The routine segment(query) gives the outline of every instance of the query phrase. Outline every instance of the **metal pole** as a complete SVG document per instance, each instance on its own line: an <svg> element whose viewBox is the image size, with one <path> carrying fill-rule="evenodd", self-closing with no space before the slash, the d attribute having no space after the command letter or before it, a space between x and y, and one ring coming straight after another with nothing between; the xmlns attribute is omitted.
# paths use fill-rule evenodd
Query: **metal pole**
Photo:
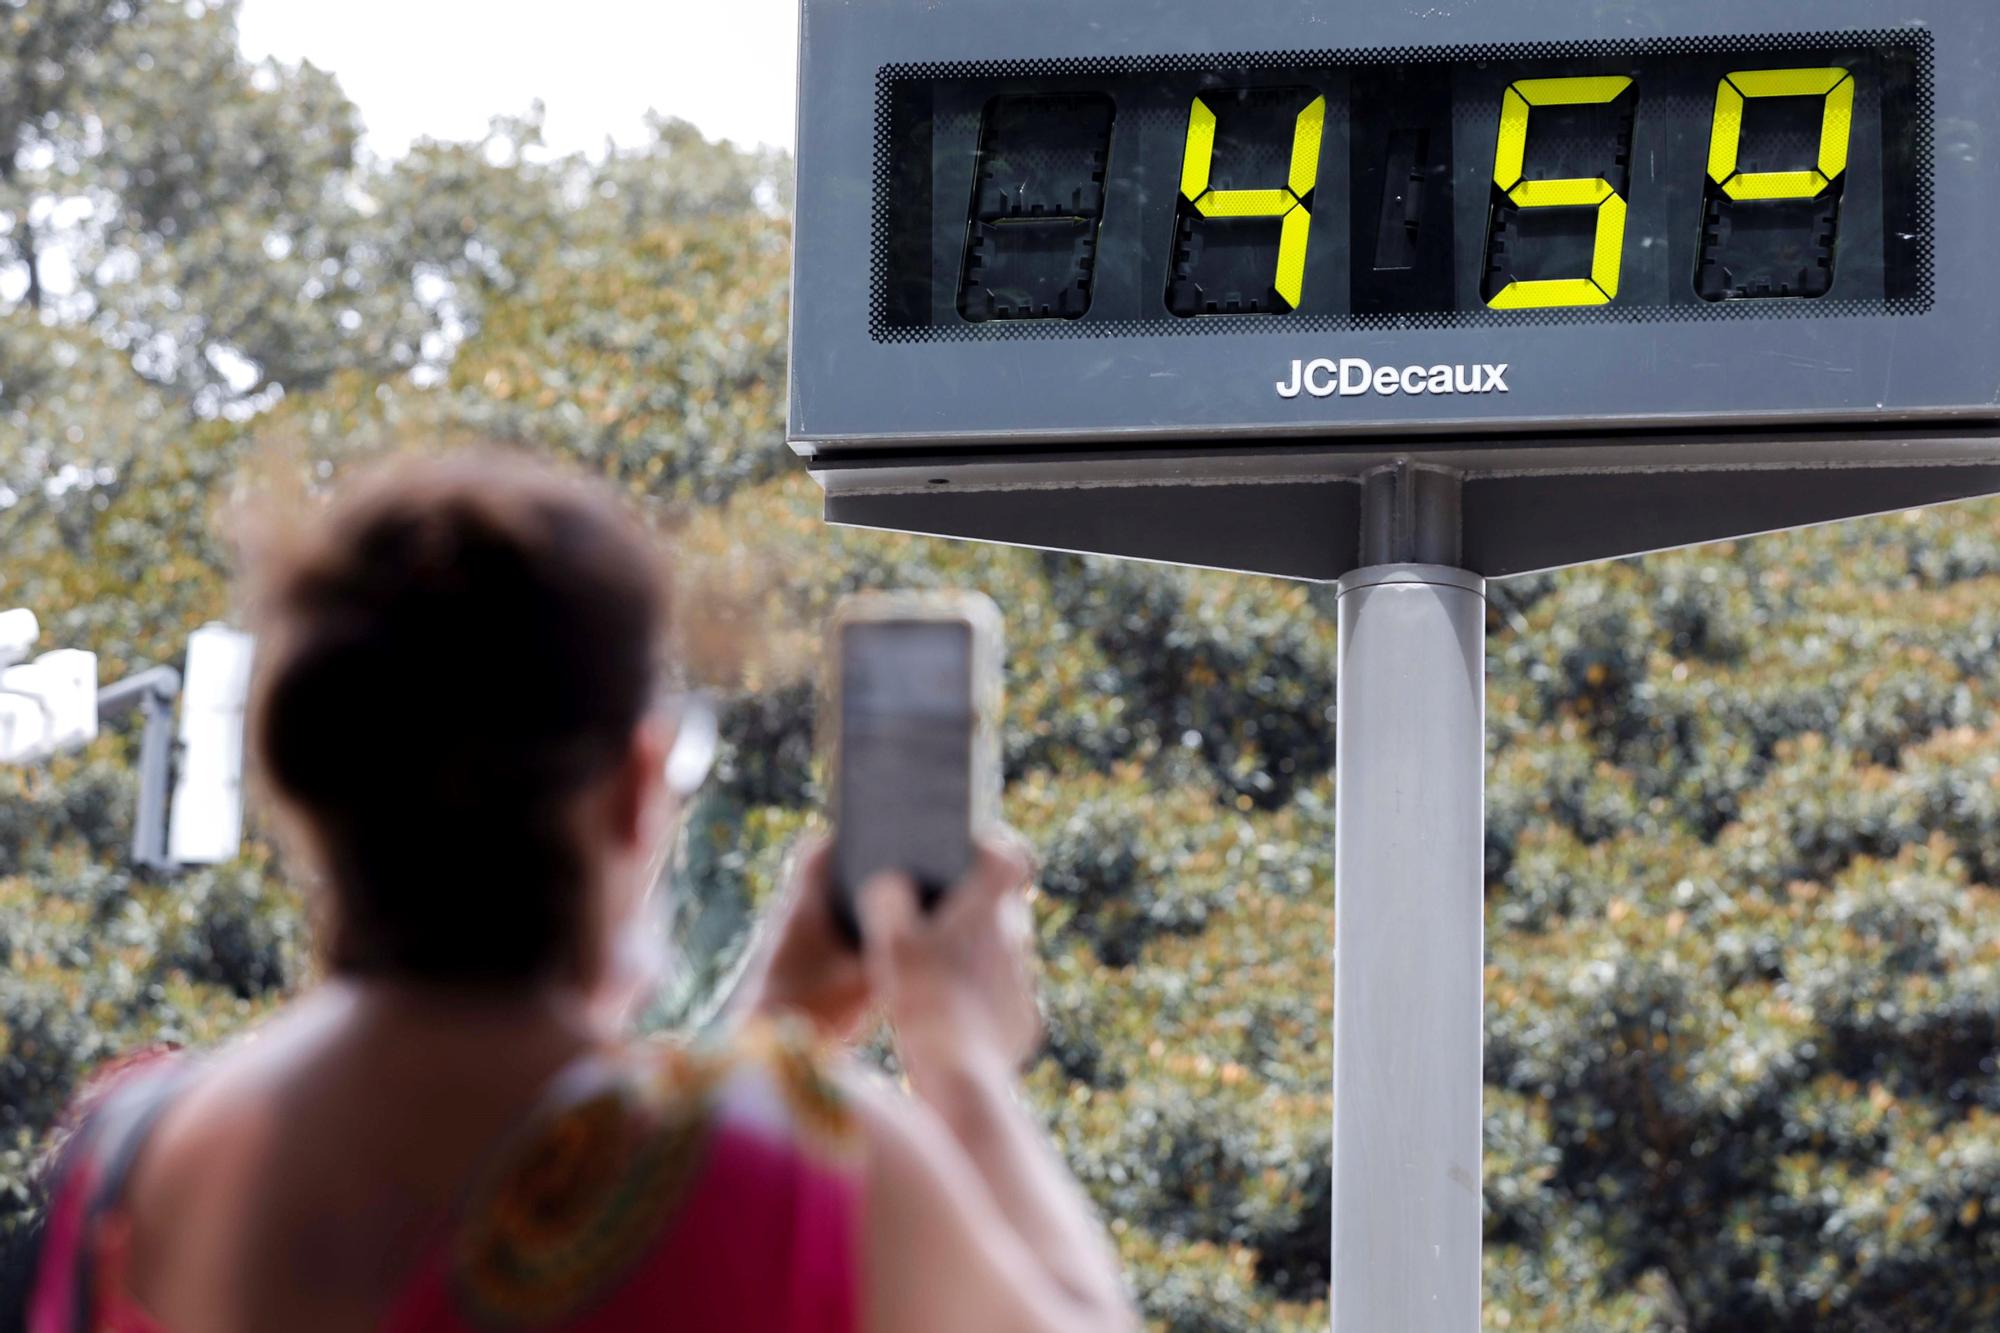
<svg viewBox="0 0 2000 1333"><path fill-rule="evenodd" d="M99 718L107 719L135 706L142 708L144 717L139 767L140 784L134 823L132 860L138 867L162 871L174 868L167 854L167 799L172 780L174 701L181 687L181 675L172 668L160 665L98 691Z"/></svg>
<svg viewBox="0 0 2000 1333"><path fill-rule="evenodd" d="M1485 581L1447 564L1415 563L1412 554L1457 560L1456 478L1427 478L1401 468L1370 483L1363 514L1381 514L1384 526L1363 534L1363 552L1402 560L1361 568L1339 582L1332 1324L1335 1333L1477 1333L1480 1323Z"/></svg>
<svg viewBox="0 0 2000 1333"><path fill-rule="evenodd" d="M172 693L149 693L143 698L144 717L140 761L140 788L133 833L133 863L147 869L166 871L174 868L167 851L167 808L172 779L174 714Z"/></svg>

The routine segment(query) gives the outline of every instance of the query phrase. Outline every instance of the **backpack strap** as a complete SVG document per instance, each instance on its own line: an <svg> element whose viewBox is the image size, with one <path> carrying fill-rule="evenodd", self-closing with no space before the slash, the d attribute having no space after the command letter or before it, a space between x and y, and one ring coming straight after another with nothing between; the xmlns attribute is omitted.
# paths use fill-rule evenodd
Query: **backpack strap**
<svg viewBox="0 0 2000 1333"><path fill-rule="evenodd" d="M96 1327L94 1303L98 1280L96 1248L92 1238L102 1217L119 1205L133 1169L159 1119L190 1081L190 1062L182 1059L161 1059L130 1072L107 1096L72 1146L72 1159L67 1170L82 1170L87 1162L98 1163L82 1220L83 1244L78 1248L74 1274L73 1333L88 1333Z"/></svg>

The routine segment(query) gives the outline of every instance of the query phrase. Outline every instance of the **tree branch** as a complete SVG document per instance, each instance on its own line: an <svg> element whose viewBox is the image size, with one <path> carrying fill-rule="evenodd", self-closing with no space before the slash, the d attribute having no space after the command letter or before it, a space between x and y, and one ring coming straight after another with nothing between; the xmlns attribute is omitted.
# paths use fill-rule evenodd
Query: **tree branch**
<svg viewBox="0 0 2000 1333"><path fill-rule="evenodd" d="M39 266L39 255L35 229L27 210L23 209L18 215L21 232L21 238L16 248L27 269L27 284L25 299L30 309L39 313L43 306L43 289Z"/></svg>

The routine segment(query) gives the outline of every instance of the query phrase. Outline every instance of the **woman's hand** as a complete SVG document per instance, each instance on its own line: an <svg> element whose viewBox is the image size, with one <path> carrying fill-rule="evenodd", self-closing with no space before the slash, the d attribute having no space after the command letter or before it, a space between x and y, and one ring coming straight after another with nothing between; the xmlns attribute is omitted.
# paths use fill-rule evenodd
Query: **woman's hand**
<svg viewBox="0 0 2000 1333"><path fill-rule="evenodd" d="M746 983L746 1009L753 1015L795 1014L809 1020L824 1039L850 1042L861 1032L872 1005L870 983L861 958L839 935L832 910L832 842L818 837L803 844L795 856L771 934Z"/></svg>
<svg viewBox="0 0 2000 1333"><path fill-rule="evenodd" d="M862 928L864 969L870 987L887 1009L902 1064L916 1091L949 1118L967 1077L989 1086L996 1080L1010 1083L1040 1043L1041 1023L1030 977L1031 924L1024 891L1032 869L1026 852L1015 842L981 841L972 870L927 914L921 909L915 885L904 875L880 875L863 886L856 905Z"/></svg>
<svg viewBox="0 0 2000 1333"><path fill-rule="evenodd" d="M972 870L927 914L920 908L916 888L906 876L885 873L863 886L856 903L864 943L859 955L845 943L834 921L831 841L817 839L802 845L762 953L745 984L742 1008L755 1015L790 1013L805 1017L829 1040L850 1041L861 1032L876 1001L885 1004L904 1067L919 1091L942 1092L955 1076L971 1071L1011 1078L1038 1046L1042 1029L1030 979L1031 925L1023 890L1031 873L1028 855L1013 841L981 840Z"/></svg>

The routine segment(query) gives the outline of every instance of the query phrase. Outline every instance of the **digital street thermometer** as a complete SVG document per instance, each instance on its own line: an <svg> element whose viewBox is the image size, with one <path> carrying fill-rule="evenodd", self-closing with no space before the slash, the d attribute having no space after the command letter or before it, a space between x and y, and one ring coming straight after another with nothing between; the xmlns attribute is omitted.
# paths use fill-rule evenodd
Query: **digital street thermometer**
<svg viewBox="0 0 2000 1333"><path fill-rule="evenodd" d="M1412 5L1351 0L803 0L790 439L825 489L827 518L844 523L1339 582L1331 1312L1336 1333L1474 1333L1480 1326L1484 689L1488 578L2000 491L2000 7L1991 0L1471 0Z"/></svg>
<svg viewBox="0 0 2000 1333"><path fill-rule="evenodd" d="M1129 4L805 0L790 436L827 489L834 520L1324 578L1339 576L1360 475L1403 459L1463 476L1469 564L1496 574L2000 489L2000 267L1991 259L2000 203L2000 18L1988 0L1820 0L1786 3L1501 0L1437 7L1166 0Z"/></svg>

